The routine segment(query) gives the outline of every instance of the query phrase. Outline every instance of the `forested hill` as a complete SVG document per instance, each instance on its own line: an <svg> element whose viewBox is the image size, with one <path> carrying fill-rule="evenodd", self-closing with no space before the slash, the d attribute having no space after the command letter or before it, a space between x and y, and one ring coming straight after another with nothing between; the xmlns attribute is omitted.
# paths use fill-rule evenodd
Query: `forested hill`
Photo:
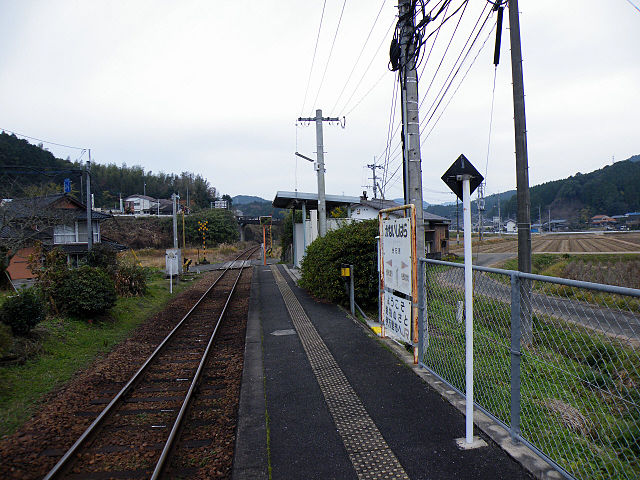
<svg viewBox="0 0 640 480"><path fill-rule="evenodd" d="M565 219L575 225L585 222L596 214L617 215L640 210L640 155L635 155L624 161L617 162L586 174L578 173L570 178L548 182L530 188L532 223L537 223L540 211L545 221L550 212L553 219ZM491 218L498 215L498 198L500 198L501 218L516 218L517 208L516 191L512 191L485 197L485 218ZM455 220L456 212L456 204L451 205L430 205L427 211ZM477 210L475 200L471 209L475 216Z"/></svg>
<svg viewBox="0 0 640 480"><path fill-rule="evenodd" d="M81 172L84 168L85 155L80 162L57 158L41 145L33 145L27 141L2 132L0 136L0 198L8 198L62 192L65 178L70 178L73 192L79 199L82 186ZM119 196L125 197L134 194L141 194L146 190L147 195L156 198L169 198L173 192L179 193L182 201L186 201L187 187L192 207L208 208L211 201L218 198L218 192L203 176L184 171L179 175L144 171L142 167L110 164L106 165L93 163L91 169L91 184L96 206L111 209L119 204Z"/></svg>
<svg viewBox="0 0 640 480"><path fill-rule="evenodd" d="M260 197L244 195L238 195L233 197L233 208L241 211L243 215L254 217L271 215L275 218L284 218L286 211L282 209L273 207L271 202Z"/></svg>
<svg viewBox="0 0 640 480"><path fill-rule="evenodd" d="M537 219L537 210L539 205L543 212L551 208L551 215L555 218L564 218L574 223L583 222L598 214L619 215L640 210L640 156L636 155L627 160L608 165L598 170L585 174L579 173L566 179L549 182L534 187L530 189L532 218ZM504 215L515 217L517 208L516 195L502 204Z"/></svg>

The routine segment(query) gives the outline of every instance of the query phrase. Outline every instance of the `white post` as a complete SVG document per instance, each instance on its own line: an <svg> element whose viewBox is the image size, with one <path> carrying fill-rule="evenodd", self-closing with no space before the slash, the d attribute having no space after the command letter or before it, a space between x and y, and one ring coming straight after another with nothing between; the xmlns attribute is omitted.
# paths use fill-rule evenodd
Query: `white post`
<svg viewBox="0 0 640 480"><path fill-rule="evenodd" d="M467 174L463 178L463 214L464 236L464 264L465 286L465 337L466 341L465 345L466 369L466 417L465 440L467 444L473 443L473 413L474 409L473 382L473 312L472 257L471 214L470 189L470 180Z"/></svg>
<svg viewBox="0 0 640 480"><path fill-rule="evenodd" d="M170 288L170 294L172 294L172 259L170 254L169 257L169 270Z"/></svg>
<svg viewBox="0 0 640 480"><path fill-rule="evenodd" d="M302 201L302 219L303 241L303 254L302 256L304 257L306 253L307 242L306 227L306 201Z"/></svg>

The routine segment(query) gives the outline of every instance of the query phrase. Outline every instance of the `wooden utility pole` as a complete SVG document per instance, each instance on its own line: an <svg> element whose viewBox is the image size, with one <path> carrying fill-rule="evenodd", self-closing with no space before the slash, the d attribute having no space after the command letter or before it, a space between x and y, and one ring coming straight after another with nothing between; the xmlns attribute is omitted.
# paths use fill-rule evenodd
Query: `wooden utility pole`
<svg viewBox="0 0 640 480"><path fill-rule="evenodd" d="M401 92L403 131L403 160L405 176L404 195L405 204L414 204L416 215L416 232L417 254L419 258L424 257L425 253L424 218L423 209L422 181L420 142L420 127L418 107L419 103L418 88L418 80L415 53L416 49L414 31L415 33L414 1L410 0L398 0L400 32L400 67L399 72Z"/></svg>
<svg viewBox="0 0 640 480"><path fill-rule="evenodd" d="M531 273L531 242L530 219L530 199L528 169L528 158L526 132L526 121L520 31L518 4L517 0L509 0L509 15L513 92L516 159L517 193L518 254L518 269L522 272Z"/></svg>
<svg viewBox="0 0 640 480"><path fill-rule="evenodd" d="M517 0L509 0L509 17L511 52L514 113L516 164L517 196L518 257L518 270L529 274L532 268L531 247L530 202L526 129L525 102L524 92L521 45L518 4ZM531 281L523 280L520 288L521 300L522 339L526 345L532 340L531 291Z"/></svg>

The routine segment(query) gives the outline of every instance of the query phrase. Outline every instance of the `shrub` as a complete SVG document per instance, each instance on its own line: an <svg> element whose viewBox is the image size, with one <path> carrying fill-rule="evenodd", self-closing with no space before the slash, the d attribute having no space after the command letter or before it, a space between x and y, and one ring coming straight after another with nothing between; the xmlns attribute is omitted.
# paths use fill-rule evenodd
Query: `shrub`
<svg viewBox="0 0 640 480"><path fill-rule="evenodd" d="M300 211L295 211L295 218L290 210L284 216L283 220L282 229L282 234L280 238L280 244L282 255L289 255L289 250L292 245L293 239L293 229L294 217L296 223L300 223L302 220L302 216Z"/></svg>
<svg viewBox="0 0 640 480"><path fill-rule="evenodd" d="M117 267L114 277L115 288L118 295L123 296L141 296L146 294L147 290L147 280L148 274L145 268L132 264L122 264Z"/></svg>
<svg viewBox="0 0 640 480"><path fill-rule="evenodd" d="M357 303L364 308L378 305L377 248L378 220L371 220L351 224L337 230L329 232L323 237L317 239L307 247L306 255L302 263L302 274L301 285L313 295L333 302L342 303L348 302L348 298L340 272L341 263L354 264L355 296Z"/></svg>
<svg viewBox="0 0 640 480"><path fill-rule="evenodd" d="M67 264L67 259L63 252L57 248L47 251L43 249L42 244L37 243L32 254L30 255L28 264L30 269L36 277L37 285L46 301L49 302L51 309L57 313L60 308L56 303L57 293L58 287L63 284L70 271Z"/></svg>
<svg viewBox="0 0 640 480"><path fill-rule="evenodd" d="M17 294L7 298L0 308L0 319L2 323L9 326L15 335L26 335L30 332L32 328L45 318L45 306L40 295L32 288L20 290Z"/></svg>
<svg viewBox="0 0 640 480"><path fill-rule="evenodd" d="M8 354L11 349L13 345L13 338L11 332L10 326L0 323L0 358L1 358Z"/></svg>
<svg viewBox="0 0 640 480"><path fill-rule="evenodd" d="M98 243L93 245L91 250L89 251L85 260L86 264L92 267L102 268L106 271L115 269L117 265L117 252L112 248L101 243Z"/></svg>
<svg viewBox="0 0 640 480"><path fill-rule="evenodd" d="M113 281L103 270L85 265L70 271L56 292L55 297L56 305L71 315L85 318L93 315L97 315L107 312L116 302L116 291Z"/></svg>

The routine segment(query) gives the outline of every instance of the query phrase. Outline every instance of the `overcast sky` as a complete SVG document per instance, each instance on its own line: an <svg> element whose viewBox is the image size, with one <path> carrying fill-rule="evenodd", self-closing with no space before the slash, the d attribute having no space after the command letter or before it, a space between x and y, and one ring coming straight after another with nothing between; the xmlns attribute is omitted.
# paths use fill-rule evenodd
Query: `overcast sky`
<svg viewBox="0 0 640 480"><path fill-rule="evenodd" d="M316 191L316 177L311 164L294 156L296 149L308 156L315 156L315 126L296 125L297 116L314 116L317 107L327 116L346 116L346 127L324 124L327 194L359 195L370 181L366 166L375 160L384 165L395 76L387 67L397 1L386 0L327 0L313 70L311 66L324 0L198 1L123 0L59 1L1 0L0 9L0 128L63 144L90 148L95 162L144 166L145 170L171 172L189 171L202 174L222 193L256 195L272 200L277 190ZM520 0L530 175L531 185L594 170L640 152L640 12L627 0ZM515 188L515 167L509 36L506 14L501 60L497 70L492 132L489 137L494 70L493 61L495 15L491 17L422 135L424 199L432 204L454 200L439 177L462 152L487 176L488 194ZM423 122L431 116L430 108L487 1L470 0L454 37L453 32L460 14L448 21L424 46L425 55L434 47L420 79L420 97L428 92L420 111ZM389 157L386 198L402 197L401 175L391 176L401 161L396 152ZM48 145L55 156L76 158L80 151ZM459 83L479 50L478 56L463 82ZM428 34L439 25L440 18L427 27ZM463 1L453 0L448 14ZM391 143L392 151L399 140L397 133ZM340 28L335 32L344 5Z"/></svg>

